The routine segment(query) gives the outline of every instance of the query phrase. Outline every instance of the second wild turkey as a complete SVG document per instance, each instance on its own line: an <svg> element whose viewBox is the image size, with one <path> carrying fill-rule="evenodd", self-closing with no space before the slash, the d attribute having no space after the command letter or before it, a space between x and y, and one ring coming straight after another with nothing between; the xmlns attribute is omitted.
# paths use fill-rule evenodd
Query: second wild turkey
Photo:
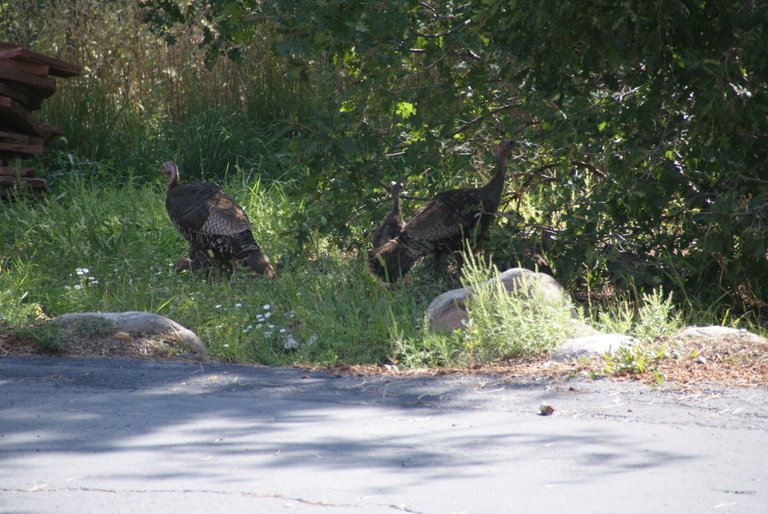
<svg viewBox="0 0 768 514"><path fill-rule="evenodd" d="M381 224L375 230L372 237L372 242L374 251L381 246L390 240L399 236L405 224L402 218L400 207L400 195L404 188L403 184L398 182L392 182L390 189L393 203L392 209Z"/></svg>
<svg viewBox="0 0 768 514"><path fill-rule="evenodd" d="M171 220L180 233L189 243L189 256L188 263L191 267L208 271L215 265L230 272L234 271L235 264L240 261L254 272L274 280L274 270L268 257L254 239L252 233L252 227L245 212L228 194L215 184L207 182L197 182L179 183L179 173L177 164L170 161L163 164L163 172L168 178L166 201L166 209Z"/></svg>
<svg viewBox="0 0 768 514"><path fill-rule="evenodd" d="M399 277L404 276L421 256L434 252L437 260L442 253L460 250L466 241L474 237L480 238L484 236L498 208L505 181L505 171L507 156L517 144L514 140L503 140L495 150L495 173L488 183L478 188L464 188L440 192L426 204L405 224L399 236L385 243L369 255L369 266L376 275L389 282L395 282Z"/></svg>

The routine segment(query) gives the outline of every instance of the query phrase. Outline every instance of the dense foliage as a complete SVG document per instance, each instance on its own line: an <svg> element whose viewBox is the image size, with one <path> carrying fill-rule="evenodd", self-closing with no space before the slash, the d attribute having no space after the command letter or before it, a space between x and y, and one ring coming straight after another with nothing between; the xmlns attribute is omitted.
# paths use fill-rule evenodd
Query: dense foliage
<svg viewBox="0 0 768 514"><path fill-rule="evenodd" d="M767 220L768 63L764 57L768 4L749 0L653 2L607 0L548 2L493 0L463 2L302 0L150 0L121 3L107 15L96 1L52 0L48 2L0 2L0 10L14 15L12 3L37 14L60 13L47 27L74 10L87 11L79 31L103 17L120 32L91 31L79 41L75 30L50 42L34 16L7 16L0 26L43 51L81 48L76 58L87 66L74 103L57 94L51 108L69 124L64 156L110 161L116 169L127 161L137 175L154 173L155 162L173 156L194 174L214 174L237 164L248 171L290 182L289 193L302 207L287 225L299 251L314 233L331 234L360 247L355 231L384 212L377 204L389 179L405 180L410 195L422 197L454 185L482 182L484 175L477 172L500 136L512 136L528 143L514 163L502 214L491 235L490 249L501 266L509 265L533 251L545 255L557 278L569 285L594 290L609 284L647 288L661 284L692 301L759 313L768 298ZM144 63L145 69L122 66L125 62ZM172 45L161 46L148 28Z"/></svg>
<svg viewBox="0 0 768 514"><path fill-rule="evenodd" d="M538 195L537 216L515 211L499 239L528 239L507 249L497 240L497 251L525 250L529 245L544 251L563 275L608 272L620 280L646 285L669 283L692 294L723 294L742 306L759 307L768 295L768 258L766 254L766 192L768 150L764 140L768 127L768 67L763 52L768 5L763 2L641 1L542 2L492 0L480 2L373 2L276 0L267 2L185 2L186 11L172 2L147 2L151 20L166 23L206 19L210 28L203 42L212 57L221 52L233 56L251 41L255 28L268 24L274 31L273 50L287 59L296 78L333 71L339 83L331 98L336 108L310 119L299 150L307 165L321 172L312 174L306 187L327 190L333 200L332 221L341 222L356 198L383 179L411 176L410 183L431 189L445 187L451 178L438 173L417 177L418 172L440 162L440 150L461 153L472 142L510 133L530 142L526 166ZM397 156L381 164L382 155Z"/></svg>

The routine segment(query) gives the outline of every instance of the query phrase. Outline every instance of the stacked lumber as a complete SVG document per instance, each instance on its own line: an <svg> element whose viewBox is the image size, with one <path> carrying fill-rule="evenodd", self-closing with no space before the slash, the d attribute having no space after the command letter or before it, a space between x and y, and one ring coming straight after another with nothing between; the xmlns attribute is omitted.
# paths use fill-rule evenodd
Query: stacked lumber
<svg viewBox="0 0 768 514"><path fill-rule="evenodd" d="M24 158L42 153L45 145L62 133L61 127L37 121L31 113L41 107L43 100L55 93L55 77L67 78L79 75L82 69L78 66L34 52L17 45L0 42L0 190L25 184L33 190L42 190L48 186L44 179L34 177L34 171L30 168L5 167L4 162L14 159Z"/></svg>

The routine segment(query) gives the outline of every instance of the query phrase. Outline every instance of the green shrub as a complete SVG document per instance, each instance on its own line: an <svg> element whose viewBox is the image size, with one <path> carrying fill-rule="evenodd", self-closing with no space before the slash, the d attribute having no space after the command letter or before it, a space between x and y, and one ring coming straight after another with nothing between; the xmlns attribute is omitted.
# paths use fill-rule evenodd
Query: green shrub
<svg viewBox="0 0 768 514"><path fill-rule="evenodd" d="M602 306L598 314L598 327L604 332L620 333L630 335L642 342L651 342L660 337L676 333L682 326L683 322L672 301L672 293L665 295L660 287L650 293L642 293L639 301L632 301L626 298L608 303Z"/></svg>
<svg viewBox="0 0 768 514"><path fill-rule="evenodd" d="M661 361L674 357L666 343L661 339L679 331L682 325L681 317L675 311L672 301L672 294L664 295L661 287L649 294L643 294L637 308L633 309L627 301L621 302L615 310L602 312L600 318L603 330L631 335L636 338L636 343L621 346L613 355L606 355L604 369L606 373L614 375L639 375L647 373L654 373L657 382L663 380L657 368Z"/></svg>
<svg viewBox="0 0 768 514"><path fill-rule="evenodd" d="M473 289L466 303L468 318L463 327L449 334L431 332L425 323L418 340L401 338L399 342L400 358L406 366L456 366L460 367L490 364L522 356L544 356L568 337L573 308L570 304L552 300L542 295L537 285L522 284L518 292L509 293L499 278L499 270L494 266L484 264L470 254L465 254L462 272L462 284Z"/></svg>
<svg viewBox="0 0 768 514"><path fill-rule="evenodd" d="M548 298L543 295L538 284L521 283L519 290L514 293L509 293L499 278L499 271L494 266L490 275L491 280L483 283L484 277L489 275L488 270L480 267L477 260L472 259L471 255L466 257L466 263L463 270L465 283L474 289L466 304L469 316L464 342L466 356L470 361L488 363L525 355L546 355L568 336L568 325L572 318L572 305Z"/></svg>

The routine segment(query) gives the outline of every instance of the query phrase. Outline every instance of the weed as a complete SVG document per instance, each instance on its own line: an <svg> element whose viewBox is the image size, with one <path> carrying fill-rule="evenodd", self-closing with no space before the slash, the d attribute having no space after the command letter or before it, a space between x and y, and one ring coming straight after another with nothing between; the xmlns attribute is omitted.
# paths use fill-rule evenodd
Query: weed
<svg viewBox="0 0 768 514"><path fill-rule="evenodd" d="M612 315L605 311L600 314L600 320L604 327L622 333L631 335L637 339L636 343L622 346L612 355L605 355L604 372L613 375L637 375L652 373L659 384L663 378L658 369L659 364L664 360L677 357L675 353L668 345L659 342L662 338L678 331L682 323L679 314L675 313L671 294L665 296L660 288L649 294L643 294L639 306L633 308L627 300L621 302Z"/></svg>
<svg viewBox="0 0 768 514"><path fill-rule="evenodd" d="M645 342L636 342L638 343L620 346L614 354L606 355L603 370L606 374L619 376L632 375L642 375L650 372L654 377L656 383L662 383L663 377L658 368L662 361L675 356L665 344L660 346Z"/></svg>
<svg viewBox="0 0 768 514"><path fill-rule="evenodd" d="M61 327L48 323L44 324L21 328L14 331L17 338L28 339L32 341L36 350L41 353L54 354L60 354L65 353L68 347L68 333Z"/></svg>
<svg viewBox="0 0 768 514"><path fill-rule="evenodd" d="M572 307L569 303L549 298L542 292L540 283L527 283L524 278L515 292L509 292L499 278L499 271L494 267L484 267L470 254L465 256L464 283L472 287L472 294L466 303L469 316L464 337L465 354L469 361L487 363L524 355L539 355L548 353L569 336L568 325L572 318ZM490 274L491 280L486 279Z"/></svg>
<svg viewBox="0 0 768 514"><path fill-rule="evenodd" d="M572 316L572 308L569 304L547 298L541 293L540 285L522 283L517 292L510 293L499 279L499 272L494 266L485 264L471 254L465 254L462 281L472 292L466 303L468 318L463 328L447 334L429 331L426 321L418 338L401 338L398 342L399 356L404 365L413 367L428 366L470 366L488 364L520 356L546 354L569 335L568 329Z"/></svg>
<svg viewBox="0 0 768 514"><path fill-rule="evenodd" d="M665 296L662 289L658 288L649 294L643 293L639 301L633 301L626 297L603 306L597 314L599 328L603 331L630 335L644 342L652 341L662 336L669 335L678 331L683 323L681 315L677 312L673 303L671 293Z"/></svg>

